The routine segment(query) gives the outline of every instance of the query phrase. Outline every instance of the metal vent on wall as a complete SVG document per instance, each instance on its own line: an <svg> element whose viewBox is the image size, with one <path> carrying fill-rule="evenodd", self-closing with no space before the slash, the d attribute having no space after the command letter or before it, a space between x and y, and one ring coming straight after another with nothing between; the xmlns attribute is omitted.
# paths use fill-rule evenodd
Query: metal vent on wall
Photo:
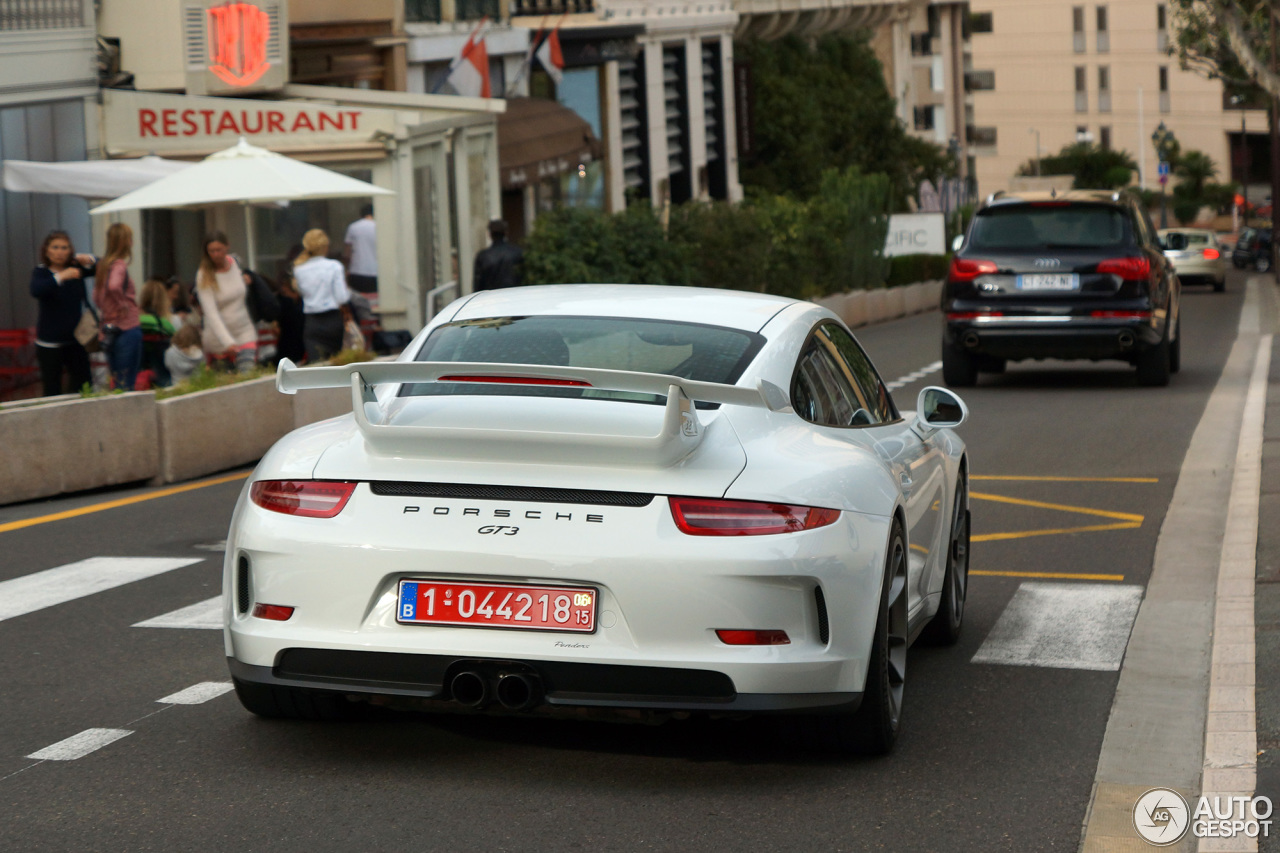
<svg viewBox="0 0 1280 853"><path fill-rule="evenodd" d="M629 191L636 191L641 198L649 199L647 159L647 117L645 101L643 53L635 59L619 61L619 98L621 116L622 154L625 187Z"/></svg>
<svg viewBox="0 0 1280 853"><path fill-rule="evenodd" d="M672 203L681 203L692 198L692 180L690 164L689 125L687 87L686 51L683 45L663 47L663 83L667 149L668 172L670 184L670 195Z"/></svg>

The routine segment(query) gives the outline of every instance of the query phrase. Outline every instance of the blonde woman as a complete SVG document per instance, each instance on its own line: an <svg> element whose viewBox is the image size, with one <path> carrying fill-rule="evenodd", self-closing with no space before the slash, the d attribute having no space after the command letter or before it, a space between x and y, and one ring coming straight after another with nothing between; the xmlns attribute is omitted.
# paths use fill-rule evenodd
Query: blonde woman
<svg viewBox="0 0 1280 853"><path fill-rule="evenodd" d="M133 391L141 359L142 339L135 286L128 272L128 264L131 259L132 241L132 229L125 223L114 223L107 230L107 251L98 263L95 276L94 300L99 309L101 322L100 337L105 351L115 387L127 391Z"/></svg>
<svg viewBox="0 0 1280 853"><path fill-rule="evenodd" d="M303 334L307 360L314 363L326 359L342 349L344 318L341 308L351 300L341 263L326 257L329 249L329 238L322 229L311 229L303 237L303 250L294 261L293 273L296 286L302 297L305 320Z"/></svg>
<svg viewBox="0 0 1280 853"><path fill-rule="evenodd" d="M203 351L211 363L217 361L233 361L236 369L243 372L251 369L256 362L257 332L246 305L246 291L248 280L229 251L229 243L224 233L215 231L206 235L202 250L203 255L197 275L197 295L204 321Z"/></svg>

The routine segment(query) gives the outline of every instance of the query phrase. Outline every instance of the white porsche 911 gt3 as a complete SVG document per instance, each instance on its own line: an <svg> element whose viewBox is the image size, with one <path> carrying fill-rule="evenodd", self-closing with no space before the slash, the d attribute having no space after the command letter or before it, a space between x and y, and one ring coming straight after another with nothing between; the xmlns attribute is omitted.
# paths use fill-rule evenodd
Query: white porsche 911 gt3
<svg viewBox="0 0 1280 853"><path fill-rule="evenodd" d="M867 355L834 314L814 304L756 293L633 285L564 285L483 292L452 303L417 336L397 361L308 368L281 362L276 385L286 394L313 388L350 387L354 414L301 428L280 440L255 469L235 509L227 542L224 581L226 651L238 696L248 710L269 717L336 718L360 698L414 697L427 707L522 713L588 708L638 709L653 712L804 713L806 730L837 749L888 752L899 730L908 646L925 630L943 642L956 640L963 619L968 570L969 517L965 445L952 431L968 414L960 398L940 387L921 391L917 412L900 414Z"/></svg>

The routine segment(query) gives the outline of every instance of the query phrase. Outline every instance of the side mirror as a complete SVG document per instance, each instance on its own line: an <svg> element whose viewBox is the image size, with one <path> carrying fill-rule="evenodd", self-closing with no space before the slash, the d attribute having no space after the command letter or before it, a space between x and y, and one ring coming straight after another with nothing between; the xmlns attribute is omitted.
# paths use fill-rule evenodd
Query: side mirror
<svg viewBox="0 0 1280 853"><path fill-rule="evenodd" d="M963 245L964 241L964 235L958 235L953 238L951 245L951 248L953 252L959 251Z"/></svg>
<svg viewBox="0 0 1280 853"><path fill-rule="evenodd" d="M917 402L917 420L924 426L930 429L947 428L955 428L964 423L968 415L967 407L960 397L948 389L930 385L920 392Z"/></svg>

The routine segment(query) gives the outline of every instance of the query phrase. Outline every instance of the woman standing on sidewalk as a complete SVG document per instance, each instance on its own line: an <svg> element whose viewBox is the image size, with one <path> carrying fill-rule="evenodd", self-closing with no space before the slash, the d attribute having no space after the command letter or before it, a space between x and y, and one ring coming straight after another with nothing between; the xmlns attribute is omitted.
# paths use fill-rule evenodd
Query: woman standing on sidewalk
<svg viewBox="0 0 1280 853"><path fill-rule="evenodd" d="M92 381L88 353L73 334L88 303L84 279L93 276L96 259L87 254L75 254L69 235L63 231L52 231L44 240L39 251L40 264L33 271L30 283L30 294L39 301L36 331L36 354L42 382L42 396L53 396L63 393L63 374L69 374L71 392L77 392Z"/></svg>
<svg viewBox="0 0 1280 853"><path fill-rule="evenodd" d="M214 231L206 235L202 251L203 256L196 276L197 292L204 322L203 351L211 363L218 360L233 361L236 369L242 372L250 370L256 362L257 350L257 331L246 304L247 277L241 270L235 258L230 254L228 240L222 232Z"/></svg>
<svg viewBox="0 0 1280 853"><path fill-rule="evenodd" d="M131 259L132 231L126 223L115 223L107 230L107 252L98 263L95 280L94 299L100 311L100 336L116 388L128 391L133 390L141 359L142 339L135 286L128 272L128 264Z"/></svg>
<svg viewBox="0 0 1280 853"><path fill-rule="evenodd" d="M351 298L345 283L345 272L340 262L326 257L329 246L328 236L322 229L310 229L303 237L303 250L294 261L293 273L297 289L301 293L305 318L303 333L307 362L315 363L333 356L342 349L344 318L341 308L349 303Z"/></svg>

